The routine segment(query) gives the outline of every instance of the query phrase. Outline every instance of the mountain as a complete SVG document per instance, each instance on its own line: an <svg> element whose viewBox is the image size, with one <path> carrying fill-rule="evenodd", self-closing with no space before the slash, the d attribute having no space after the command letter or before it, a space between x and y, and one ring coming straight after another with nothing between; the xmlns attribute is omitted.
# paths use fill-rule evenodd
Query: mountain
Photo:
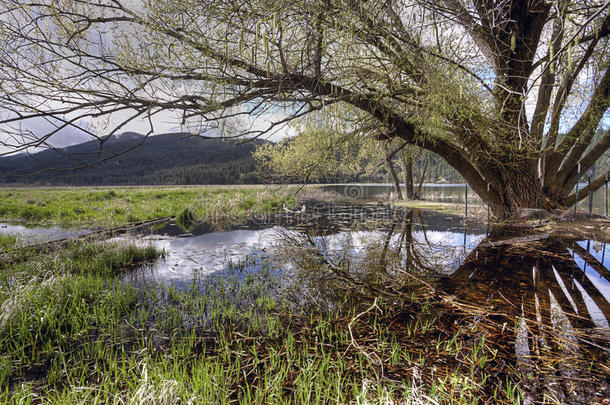
<svg viewBox="0 0 610 405"><path fill-rule="evenodd" d="M167 133L148 137L134 132L127 132L107 138L102 144L96 140L58 149L49 149L33 154L22 154L0 158L0 183L12 183L46 185L119 185L142 184L226 184L257 183L258 179L255 173L256 164L251 155L256 146L266 141L255 141L244 143L238 143L220 139L205 139L184 133Z"/></svg>
<svg viewBox="0 0 610 405"><path fill-rule="evenodd" d="M134 132L123 132L125 133L116 134L112 136L105 140L105 143L130 142L129 141L137 142L135 141L141 141L146 137L140 133ZM188 136L188 133L183 135ZM181 135L180 133L175 135Z"/></svg>

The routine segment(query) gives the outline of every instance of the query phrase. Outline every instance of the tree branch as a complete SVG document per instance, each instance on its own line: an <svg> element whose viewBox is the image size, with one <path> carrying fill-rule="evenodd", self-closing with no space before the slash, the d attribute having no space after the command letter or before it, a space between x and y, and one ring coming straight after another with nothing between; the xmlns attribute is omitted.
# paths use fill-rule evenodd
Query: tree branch
<svg viewBox="0 0 610 405"><path fill-rule="evenodd" d="M604 173L602 174L588 185L582 189L578 191L578 196L575 191L569 195L561 201L563 205L568 206L574 205L577 202L587 197L590 191L593 192L605 185L606 179L610 174L610 168Z"/></svg>

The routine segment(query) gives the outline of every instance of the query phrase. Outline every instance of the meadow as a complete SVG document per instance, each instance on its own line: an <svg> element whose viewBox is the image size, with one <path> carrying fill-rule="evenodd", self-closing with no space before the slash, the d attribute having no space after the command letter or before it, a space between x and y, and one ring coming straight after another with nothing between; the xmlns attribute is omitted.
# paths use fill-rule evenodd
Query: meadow
<svg viewBox="0 0 610 405"><path fill-rule="evenodd" d="M184 220L198 221L222 224L241 221L251 214L267 213L279 210L285 205L291 206L295 201L285 188L274 187L236 186L194 186L190 187L124 187L80 188L0 188L0 220L17 220L35 224L90 227L110 227L169 217L180 217Z"/></svg>

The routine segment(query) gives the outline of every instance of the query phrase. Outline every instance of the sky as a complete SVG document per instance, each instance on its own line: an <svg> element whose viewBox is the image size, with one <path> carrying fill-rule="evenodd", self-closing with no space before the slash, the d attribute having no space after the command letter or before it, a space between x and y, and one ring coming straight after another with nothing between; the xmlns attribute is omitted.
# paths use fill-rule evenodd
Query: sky
<svg viewBox="0 0 610 405"><path fill-rule="evenodd" d="M197 132L198 127L181 125L181 118L173 111L164 111L155 115L153 120L154 135L175 132ZM60 148L94 140L91 135L75 127L71 126L61 130L48 139L51 147ZM117 123L121 122L130 114L128 112L115 113L108 122L101 123L97 122L80 122L83 127L88 128L99 136L104 136L114 129ZM277 112L268 114L256 119L249 117L236 124L242 129L262 130L266 128L270 121L286 117L283 113ZM55 129L54 124L42 118L34 118L22 122L23 131L30 131L40 137ZM147 134L151 128L148 119L135 119L117 132L119 134L125 132L137 132L143 134ZM276 142L287 136L294 136L294 130L285 125L271 134L267 134L262 138ZM13 149L0 145L0 153L9 152ZM30 148L29 153L45 149L41 148ZM214 136L213 132L206 132L206 136ZM7 140L6 135L0 134L1 139Z"/></svg>
<svg viewBox="0 0 610 405"><path fill-rule="evenodd" d="M163 111L153 117L154 133L157 134L171 132L195 132L195 126L181 126L181 117L170 111ZM91 136L73 127L62 130L51 138L49 143L54 147L63 147L92 140ZM89 128L99 136L105 136L120 122L127 118L131 112L125 111L120 113L113 114L109 122L83 122L83 125ZM285 118L286 114L279 111L264 115L258 119L243 117L239 127L245 129L262 130L268 125L270 120ZM53 125L43 119L31 119L23 123L23 128L33 132L36 136L41 136L53 129ZM130 131L146 134L151 129L147 119L136 119L123 127L118 133ZM275 133L264 137L267 139L277 141L287 136L294 135L294 130L285 126ZM531 118L535 104L535 97L530 97L526 105L527 115ZM128 0L127 4L137 9L143 3L139 0ZM492 70L481 73L492 85L493 79ZM610 126L610 113L607 113L601 125L606 127ZM563 130L567 130L573 123L573 119L564 120ZM0 153L7 153L9 149L0 145ZM537 92L536 86L532 86L532 94ZM575 110L584 110L585 104ZM106 36L111 36L111 33L105 33ZM2 135L0 135L0 141L2 141ZM2 113L0 108L0 117Z"/></svg>

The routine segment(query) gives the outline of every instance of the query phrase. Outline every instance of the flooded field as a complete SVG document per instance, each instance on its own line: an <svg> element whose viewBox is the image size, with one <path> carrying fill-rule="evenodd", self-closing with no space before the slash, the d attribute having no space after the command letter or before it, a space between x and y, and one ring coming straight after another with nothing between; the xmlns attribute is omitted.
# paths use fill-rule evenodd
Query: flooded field
<svg viewBox="0 0 610 405"><path fill-rule="evenodd" d="M427 387L417 395L437 395L432 402L469 402L495 398L492 402L529 403L554 400L563 403L602 403L609 396L610 360L610 247L607 241L558 238L540 233L525 236L503 228L467 223L461 217L442 213L360 203L309 203L281 213L253 216L238 226L217 230L205 223L177 224L172 220L113 238L111 242L150 246L164 252L163 257L119 276L118 283L134 288L139 297L138 316L142 330L148 322L176 322L194 333L232 326L247 337L256 325L269 325L270 318L287 328L321 315L332 326L324 343L353 355L352 361L366 362L365 369L349 375L360 388L354 396L345 396L348 403L368 389L362 379L377 375L375 383L393 398L406 398L405 384ZM0 233L16 233L21 241L37 242L87 234L87 229L30 228L0 223ZM291 370L282 384L293 387L299 374ZM235 382L239 390L260 380L246 378ZM283 308L277 318L270 317L268 308ZM337 343L330 337L333 333L346 334ZM233 400L242 401L244 393L233 392Z"/></svg>
<svg viewBox="0 0 610 405"><path fill-rule="evenodd" d="M334 192L340 195L356 199L374 200L387 197L394 194L394 185L380 183L378 184L338 184L321 186L321 189ZM423 200L464 204L466 197L466 188L464 184L423 184L422 191L422 196ZM603 186L591 195L591 210L593 214L602 215L606 215L607 197L608 191ZM485 205L486 201L483 200L468 186L467 196L468 204L479 205ZM583 199L578 204L578 210L588 211L589 205L588 199ZM583 182L578 188L582 189L587 185Z"/></svg>

